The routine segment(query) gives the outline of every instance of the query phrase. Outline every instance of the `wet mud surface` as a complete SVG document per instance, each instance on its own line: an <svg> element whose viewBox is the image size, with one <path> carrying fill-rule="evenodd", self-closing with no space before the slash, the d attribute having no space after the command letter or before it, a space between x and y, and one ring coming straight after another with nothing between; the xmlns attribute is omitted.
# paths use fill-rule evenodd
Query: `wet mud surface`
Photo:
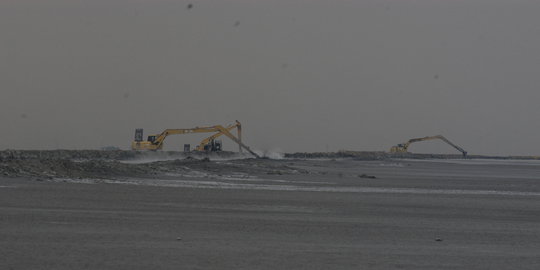
<svg viewBox="0 0 540 270"><path fill-rule="evenodd" d="M1 163L4 176L0 177L0 225L1 269L538 269L540 259L540 161L474 160L422 160L404 159L360 160L350 159L242 159L183 157L155 158L62 158L4 158Z"/></svg>

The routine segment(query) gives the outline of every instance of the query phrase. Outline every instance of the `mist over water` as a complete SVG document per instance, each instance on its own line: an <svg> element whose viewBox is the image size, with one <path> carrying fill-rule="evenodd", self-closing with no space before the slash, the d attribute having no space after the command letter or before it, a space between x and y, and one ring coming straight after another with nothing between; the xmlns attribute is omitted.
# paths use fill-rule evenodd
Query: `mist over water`
<svg viewBox="0 0 540 270"><path fill-rule="evenodd" d="M539 107L540 59L537 52L540 42L537 14L540 2L491 0L453 1L422 0L414 1L381 0L355 1L248 1L238 0L178 1L106 0L86 1L54 0L9 0L0 2L0 94L0 122L4 135L0 143L0 149L83 149L116 146L127 149L132 139L135 128L145 128L145 134L158 133L167 128L188 128L207 125L226 125L237 120L243 123L244 140L251 148L266 151L280 149L284 152L306 151L369 150L387 151L391 146L411 138L441 134L472 154L535 155L540 153ZM454 153L454 149L439 141L417 143L409 149L414 152ZM180 149L184 140L178 137L169 147ZM236 150L234 143L224 138L225 149Z"/></svg>

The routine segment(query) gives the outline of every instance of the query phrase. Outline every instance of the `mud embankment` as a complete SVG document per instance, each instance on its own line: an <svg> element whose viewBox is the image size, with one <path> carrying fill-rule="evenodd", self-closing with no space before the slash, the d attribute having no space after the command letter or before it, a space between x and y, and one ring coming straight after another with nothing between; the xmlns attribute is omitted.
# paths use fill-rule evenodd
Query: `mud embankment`
<svg viewBox="0 0 540 270"><path fill-rule="evenodd" d="M66 178L86 178L109 179L136 177L143 178L149 178L167 175L180 175L207 174L218 175L235 173L280 174L298 173L300 171L283 163L267 159L254 159L250 156L232 152L203 153L197 152L188 153L180 152L154 152L82 150L18 151L7 150L0 152L0 176L9 177L35 177L39 179Z"/></svg>
<svg viewBox="0 0 540 270"><path fill-rule="evenodd" d="M288 166L288 161L267 159L255 159L250 156L232 152L203 153L197 152L188 153L180 152L146 152L117 150L113 151L87 150L53 150L49 151L27 150L6 150L0 152L0 176L9 177L64 178L119 178L136 177L147 178L173 174L178 175L192 174L194 171L209 174L217 175L241 172L263 174L279 174L298 173L302 171ZM462 155L422 154L405 153L401 154L392 154L383 152L341 151L330 153L292 153L283 155L287 159L331 159L348 158L358 160L420 159L462 159ZM533 159L540 160L540 157L499 157L471 155L466 159Z"/></svg>
<svg viewBox="0 0 540 270"><path fill-rule="evenodd" d="M187 170L186 164L190 165L206 162L210 160L224 160L244 157L240 154L231 152L209 153L155 152L121 151L77 150L52 150L48 151L30 150L7 150L0 152L0 176L13 177L21 177L25 176L49 178L105 178L128 177L149 177L166 173L174 173Z"/></svg>
<svg viewBox="0 0 540 270"><path fill-rule="evenodd" d="M5 150L0 152L0 161L11 160L47 159L60 159L83 160L112 160L127 161L146 160L153 159L157 160L170 159L181 159L189 157L198 158L226 159L237 158L241 158L246 157L239 153L225 151L221 152L206 153L200 152L188 152L190 153L173 151L137 151L115 150L108 151L98 150Z"/></svg>
<svg viewBox="0 0 540 270"><path fill-rule="evenodd" d="M283 155L286 158L326 158L330 159L339 158L352 158L358 160L376 160L399 159L459 159L464 157L460 154L425 154L403 153L391 153L380 151L340 151L336 152L324 152L302 153L291 153Z"/></svg>
<svg viewBox="0 0 540 270"><path fill-rule="evenodd" d="M346 158L350 158L358 160L376 160L399 159L489 159L512 160L540 160L540 156L496 156L474 155L469 155L465 158L460 154L434 154L412 153L391 153L380 151L339 151L337 152L310 152L288 153L284 154L284 158L301 159L317 159L321 158L325 159Z"/></svg>

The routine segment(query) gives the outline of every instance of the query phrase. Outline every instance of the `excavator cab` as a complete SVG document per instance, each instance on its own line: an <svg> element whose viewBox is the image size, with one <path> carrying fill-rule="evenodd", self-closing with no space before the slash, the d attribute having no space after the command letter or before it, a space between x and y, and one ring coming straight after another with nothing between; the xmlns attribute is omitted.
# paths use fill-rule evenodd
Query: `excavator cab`
<svg viewBox="0 0 540 270"><path fill-rule="evenodd" d="M222 151L222 141L220 140L215 140L214 143L214 148L213 146L214 150L212 151Z"/></svg>
<svg viewBox="0 0 540 270"><path fill-rule="evenodd" d="M143 129L136 129L135 134L135 142L142 142L143 140ZM157 135L151 135L147 137L147 141L151 143L153 143L156 139Z"/></svg>
<svg viewBox="0 0 540 270"><path fill-rule="evenodd" d="M222 144L221 140L211 140L210 143L204 146L204 151L209 152L215 152L222 151Z"/></svg>
<svg viewBox="0 0 540 270"><path fill-rule="evenodd" d="M158 135L153 135L146 137L149 139L146 141L143 140L143 129L137 129L136 128L134 141L132 143L131 148L134 150L155 150L159 148L156 146L156 142Z"/></svg>
<svg viewBox="0 0 540 270"><path fill-rule="evenodd" d="M156 135L152 135L147 137L147 141L151 142L152 143L155 141L157 136Z"/></svg>

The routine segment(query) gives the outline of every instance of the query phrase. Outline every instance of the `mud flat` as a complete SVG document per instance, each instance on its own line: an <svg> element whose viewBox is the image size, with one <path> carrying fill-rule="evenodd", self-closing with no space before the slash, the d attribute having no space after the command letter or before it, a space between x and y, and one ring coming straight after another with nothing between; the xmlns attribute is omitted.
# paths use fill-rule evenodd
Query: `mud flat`
<svg viewBox="0 0 540 270"><path fill-rule="evenodd" d="M538 269L540 259L540 161L533 160L389 159L357 159L353 158L323 159L241 159L168 156L159 162L151 158L100 158L70 157L48 158L42 157L2 157L0 173L14 170L0 178L0 242L1 252L0 269Z"/></svg>
<svg viewBox="0 0 540 270"><path fill-rule="evenodd" d="M350 151L342 150L344 151L332 152L307 152L287 153L283 154L285 158L292 158L315 159L322 158L329 159L336 158L351 158L359 160L377 160L400 159L465 159L461 154L435 154L413 153L390 153L382 151ZM468 154L466 159L486 159L509 160L540 160L540 156L499 156L477 155L472 155Z"/></svg>

